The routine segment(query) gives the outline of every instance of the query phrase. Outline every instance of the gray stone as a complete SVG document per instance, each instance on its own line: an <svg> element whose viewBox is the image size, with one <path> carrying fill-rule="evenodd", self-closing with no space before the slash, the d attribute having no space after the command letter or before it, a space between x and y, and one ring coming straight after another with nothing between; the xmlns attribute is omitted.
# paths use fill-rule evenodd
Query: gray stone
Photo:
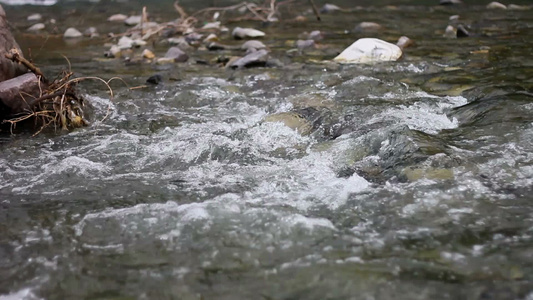
<svg viewBox="0 0 533 300"><path fill-rule="evenodd" d="M316 30L309 33L308 38L313 40L318 41L322 40L324 37L322 32L317 30Z"/></svg>
<svg viewBox="0 0 533 300"><path fill-rule="evenodd" d="M188 60L189 56L183 51L180 48L176 47L171 47L167 52L164 57L164 58L171 59L175 62L185 62Z"/></svg>
<svg viewBox="0 0 533 300"><path fill-rule="evenodd" d="M315 48L315 41L311 39L309 40L297 40L296 42L296 46L299 50L303 50L309 48Z"/></svg>
<svg viewBox="0 0 533 300"><path fill-rule="evenodd" d="M400 37L396 45L402 49L406 48L410 46L414 43L411 39L406 36L401 36L403 37Z"/></svg>
<svg viewBox="0 0 533 300"><path fill-rule="evenodd" d="M268 51L263 49L251 53L241 58L229 62L227 66L228 68L232 68L234 69L239 68L250 67L261 66L265 66L268 59Z"/></svg>

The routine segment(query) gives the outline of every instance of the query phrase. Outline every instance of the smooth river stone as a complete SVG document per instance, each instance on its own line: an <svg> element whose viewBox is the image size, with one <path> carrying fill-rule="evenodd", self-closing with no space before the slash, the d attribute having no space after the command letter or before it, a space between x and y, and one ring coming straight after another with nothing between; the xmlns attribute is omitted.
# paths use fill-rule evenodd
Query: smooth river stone
<svg viewBox="0 0 533 300"><path fill-rule="evenodd" d="M489 9L507 9L507 7L503 4L495 1L490 3L489 3L486 8Z"/></svg>
<svg viewBox="0 0 533 300"><path fill-rule="evenodd" d="M66 30L64 34L64 38L79 38L83 36L83 35L80 31L76 29L71 27Z"/></svg>
<svg viewBox="0 0 533 300"><path fill-rule="evenodd" d="M45 28L45 24L43 23L39 23L35 24L28 28L27 31L32 32L34 32L42 30Z"/></svg>
<svg viewBox="0 0 533 300"><path fill-rule="evenodd" d="M341 63L372 63L388 61L397 61L402 55L402 50L396 45L374 38L362 38L355 42L341 53L341 54L334 58L334 61Z"/></svg>
<svg viewBox="0 0 533 300"><path fill-rule="evenodd" d="M257 38L265 36L265 33L261 31L251 28L245 28L237 27L232 31L232 36L236 39L253 38Z"/></svg>

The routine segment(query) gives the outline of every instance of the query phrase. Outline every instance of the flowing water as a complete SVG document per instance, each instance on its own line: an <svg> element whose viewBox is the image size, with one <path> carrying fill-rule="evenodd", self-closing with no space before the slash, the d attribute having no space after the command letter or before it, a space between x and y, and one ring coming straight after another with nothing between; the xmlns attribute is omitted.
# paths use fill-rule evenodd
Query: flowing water
<svg viewBox="0 0 533 300"><path fill-rule="evenodd" d="M355 11L323 16L323 21L285 22L265 26L246 22L268 33L264 41L282 66L231 71L210 63L222 53L194 50L188 63L174 66L154 66L99 58L106 49L103 39L70 44L53 35L38 38L24 33L28 13L37 12L57 19L58 33L68 21L82 28L97 23L101 33L106 31L105 18L112 13L137 10L139 3L116 3L112 6L81 2L45 7L6 7L23 49L32 48L33 59L51 74L65 66L64 53L78 76L122 77L130 86L142 85L148 76L158 73L165 79L162 85L130 90L121 82L113 81L114 98L100 82L84 82L79 87L92 107L91 126L71 132L44 132L32 138L32 130L18 130L14 136L4 132L0 144L0 299L515 299L533 299L533 63L533 10L487 11L484 2L456 7L438 7L424 1L375 2L360 2L365 6ZM400 61L370 65L338 65L327 61L359 37L368 36L394 41L404 34L416 41ZM291 51L299 33L318 29L326 33L319 50ZM474 36L449 40L442 36L450 15L459 14ZM377 21L386 28L370 35L351 31L359 21ZM171 0L147 7L157 16L174 15ZM156 45L156 54L162 55L168 46ZM220 3L195 3L200 7ZM349 1L337 2L349 8Z"/></svg>

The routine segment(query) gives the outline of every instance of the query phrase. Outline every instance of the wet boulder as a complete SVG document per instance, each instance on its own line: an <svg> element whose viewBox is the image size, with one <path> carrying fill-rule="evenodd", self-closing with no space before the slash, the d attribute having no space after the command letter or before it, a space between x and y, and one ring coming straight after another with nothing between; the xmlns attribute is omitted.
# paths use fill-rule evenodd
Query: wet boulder
<svg viewBox="0 0 533 300"><path fill-rule="evenodd" d="M372 63L388 61L395 61L402 56L402 50L396 45L374 38L363 38L356 41L335 58L334 61L341 63Z"/></svg>

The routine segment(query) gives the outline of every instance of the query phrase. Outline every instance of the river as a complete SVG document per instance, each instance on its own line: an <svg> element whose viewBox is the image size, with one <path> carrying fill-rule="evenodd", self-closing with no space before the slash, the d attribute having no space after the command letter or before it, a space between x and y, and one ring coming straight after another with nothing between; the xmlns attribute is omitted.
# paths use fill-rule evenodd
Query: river
<svg viewBox="0 0 533 300"><path fill-rule="evenodd" d="M68 57L77 76L121 77L125 83L113 81L114 98L100 82L84 81L79 88L93 108L88 110L91 126L69 132L17 130L0 134L0 299L514 299L533 300L533 57L533 10L486 10L487 0L456 6L439 6L429 1L398 1L362 1L358 10L324 15L318 23L308 11L306 23L286 20L268 25L252 22L243 23L267 32L263 40L280 66L229 71L212 63L218 56L233 52L191 51L188 63L162 66L103 58L105 38L69 43L59 37L68 24L81 28L96 26L100 32L125 30L122 26L104 22L113 13L139 11L143 3L154 19L162 21L177 17L170 1L67 2L51 6L4 6L23 50L32 48L31 57L50 75L68 66L62 54ZM370 36L394 42L403 34L415 41L399 61L369 65L339 65L329 60L359 37ZM50 35L28 35L26 16L35 12L56 20L56 29L49 27ZM294 43L304 31L321 30L325 36L317 50L294 51ZM472 34L469 38L449 39L442 37L450 16L458 14ZM371 35L352 30L361 21L379 22L385 28ZM164 79L163 84L136 89L127 88L144 84L148 77L158 72ZM221 2L183 1L183 7L192 10ZM281 122L267 122L269 116L281 116L297 124L297 131ZM154 44L154 53L163 55L169 45ZM338 6L350 8L351 1L337 1ZM230 29L241 23L227 23ZM226 37L226 43L240 44Z"/></svg>

